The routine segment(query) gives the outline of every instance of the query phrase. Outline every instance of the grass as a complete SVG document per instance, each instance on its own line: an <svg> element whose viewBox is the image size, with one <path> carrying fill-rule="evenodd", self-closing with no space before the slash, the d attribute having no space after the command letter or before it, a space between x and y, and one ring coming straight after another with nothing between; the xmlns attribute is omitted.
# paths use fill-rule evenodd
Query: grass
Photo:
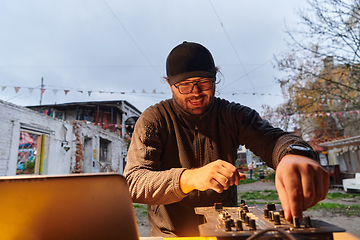
<svg viewBox="0 0 360 240"><path fill-rule="evenodd" d="M143 210L140 212L142 213L140 214L147 215L147 205L141 204L133 204L134 209L138 209Z"/></svg>
<svg viewBox="0 0 360 240"><path fill-rule="evenodd" d="M247 200L253 200L257 199L270 201L277 200L278 202L278 195L276 190L265 190L263 191L254 191L242 193L241 196L239 193L239 197L242 199Z"/></svg>
<svg viewBox="0 0 360 240"><path fill-rule="evenodd" d="M351 206L342 204L330 203L323 203L321 202L316 205L313 207L309 209L314 210L328 210L334 213L337 213L344 214L349 217L350 216L360 216L360 205L353 205Z"/></svg>
<svg viewBox="0 0 360 240"><path fill-rule="evenodd" d="M245 178L247 179L241 180L239 181L239 185L244 184L252 183L258 181L257 179L253 179Z"/></svg>
<svg viewBox="0 0 360 240"><path fill-rule="evenodd" d="M337 192L333 192L335 193L328 193L326 197L328 199L332 199L347 198L351 198L360 199L360 194L355 193L353 194Z"/></svg>

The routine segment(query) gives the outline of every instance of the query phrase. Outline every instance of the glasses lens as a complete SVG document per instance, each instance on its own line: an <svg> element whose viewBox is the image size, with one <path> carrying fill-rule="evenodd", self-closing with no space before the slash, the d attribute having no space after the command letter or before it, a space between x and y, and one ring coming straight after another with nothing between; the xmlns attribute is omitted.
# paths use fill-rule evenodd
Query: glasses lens
<svg viewBox="0 0 360 240"><path fill-rule="evenodd" d="M206 91L212 88L213 82L213 80L200 80L202 81L198 81L183 83L179 85L178 86L179 92L183 94L187 94L192 92L195 84L199 87L201 91Z"/></svg>

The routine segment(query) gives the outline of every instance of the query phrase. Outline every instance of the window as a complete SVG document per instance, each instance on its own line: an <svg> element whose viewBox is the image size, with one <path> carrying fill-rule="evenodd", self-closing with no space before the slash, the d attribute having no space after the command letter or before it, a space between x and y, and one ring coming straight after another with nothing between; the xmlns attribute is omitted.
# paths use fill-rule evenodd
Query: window
<svg viewBox="0 0 360 240"><path fill-rule="evenodd" d="M111 172L111 158L110 153L111 153L110 149L111 145L111 142L105 139L101 138L100 139L100 145L99 158L100 172Z"/></svg>
<svg viewBox="0 0 360 240"><path fill-rule="evenodd" d="M22 174L45 174L47 167L47 161L49 140L49 136L47 134L43 134L29 131L21 130L20 133L20 137L18 153L16 172L17 175Z"/></svg>

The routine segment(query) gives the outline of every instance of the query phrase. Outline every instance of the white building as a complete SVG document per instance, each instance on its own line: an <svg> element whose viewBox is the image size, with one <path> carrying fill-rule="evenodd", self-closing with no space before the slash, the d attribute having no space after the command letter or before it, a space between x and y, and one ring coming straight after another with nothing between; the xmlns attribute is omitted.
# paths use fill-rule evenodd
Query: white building
<svg viewBox="0 0 360 240"><path fill-rule="evenodd" d="M27 108L16 105L0 100L0 131L2 134L0 137L0 176L8 176L20 174L59 174L82 173L90 173L104 171L113 171L122 173L125 164L126 150L126 144L123 138L116 132L111 132L89 122L76 120L70 121L65 121L36 112Z"/></svg>

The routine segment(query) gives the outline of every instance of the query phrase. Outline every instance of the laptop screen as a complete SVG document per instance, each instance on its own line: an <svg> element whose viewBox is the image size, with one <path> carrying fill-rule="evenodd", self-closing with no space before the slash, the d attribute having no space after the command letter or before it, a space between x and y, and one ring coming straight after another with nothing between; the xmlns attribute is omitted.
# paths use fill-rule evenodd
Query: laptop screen
<svg viewBox="0 0 360 240"><path fill-rule="evenodd" d="M135 240L139 239L134 211L127 184L123 176L111 173L109 174L85 174L58 176L26 176L0 177L0 239L5 240L23 239L32 240L50 239L54 240L85 239L122 239Z"/></svg>

